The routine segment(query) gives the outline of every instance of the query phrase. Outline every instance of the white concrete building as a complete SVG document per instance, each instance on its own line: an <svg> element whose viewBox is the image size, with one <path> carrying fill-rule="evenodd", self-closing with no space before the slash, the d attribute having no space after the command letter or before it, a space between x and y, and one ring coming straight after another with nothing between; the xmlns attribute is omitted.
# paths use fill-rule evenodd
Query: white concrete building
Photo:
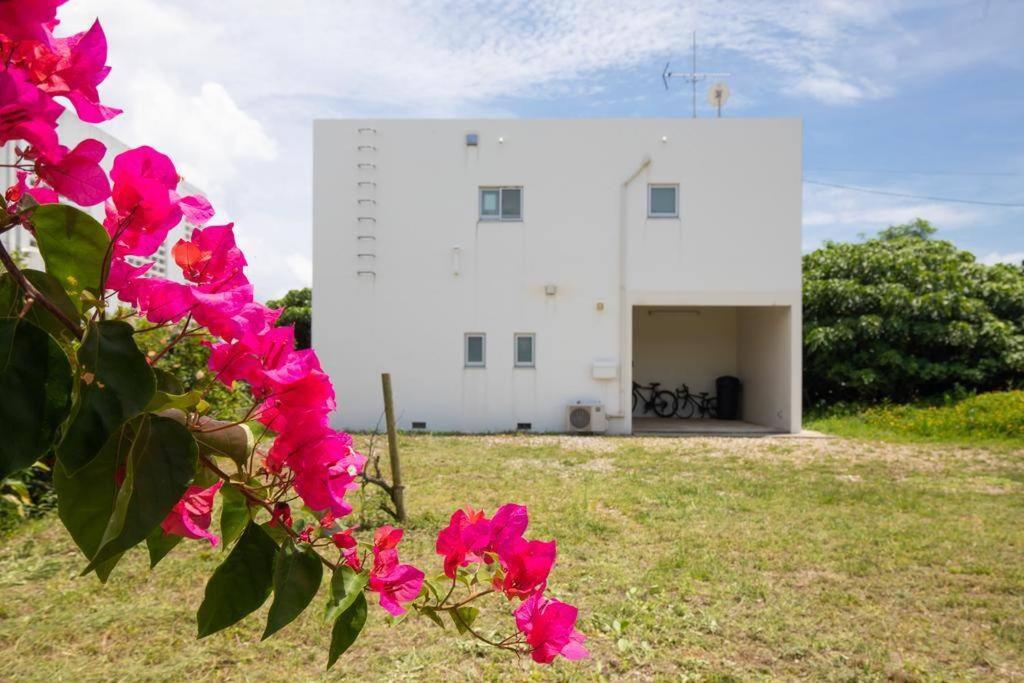
<svg viewBox="0 0 1024 683"><path fill-rule="evenodd" d="M313 343L339 391L337 426L372 430L382 418L380 372L392 373L400 428L439 431L565 431L568 404L599 403L612 433L634 432L632 408L632 383L659 382L669 390L685 382L693 392L714 392L714 378L729 374L742 380L742 419L770 430L798 432L801 425L801 122L791 119L608 119L596 120L317 120L314 131L314 290Z"/></svg>
<svg viewBox="0 0 1024 683"><path fill-rule="evenodd" d="M71 112L67 112L60 117L58 133L62 144L72 148L85 138L97 139L108 148L101 165L109 173L115 156L129 149L127 145L96 126L82 122ZM170 232L164 242L152 256L144 259L132 256L127 259L136 266L151 260L155 265L144 275L164 277L180 282L184 281L181 270L175 265L171 253L171 248L179 239L191 237L192 227L184 220ZM8 250L20 252L28 269L44 269L36 242L28 231L19 226L1 235L0 239ZM4 190L16 182L16 171L3 166L0 170L0 182ZM14 142L0 148L0 156L4 165L10 165L15 161ZM104 221L104 208L102 204L82 208L100 222ZM179 186L179 193L185 195L204 194L186 181Z"/></svg>

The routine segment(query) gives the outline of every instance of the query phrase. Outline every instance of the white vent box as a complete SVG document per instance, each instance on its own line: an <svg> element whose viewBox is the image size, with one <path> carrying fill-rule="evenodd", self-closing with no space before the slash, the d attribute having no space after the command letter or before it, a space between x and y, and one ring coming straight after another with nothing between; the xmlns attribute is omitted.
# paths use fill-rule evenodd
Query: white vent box
<svg viewBox="0 0 1024 683"><path fill-rule="evenodd" d="M604 359L594 360L592 367L592 378L599 380L613 380L618 378L618 362L614 360Z"/></svg>

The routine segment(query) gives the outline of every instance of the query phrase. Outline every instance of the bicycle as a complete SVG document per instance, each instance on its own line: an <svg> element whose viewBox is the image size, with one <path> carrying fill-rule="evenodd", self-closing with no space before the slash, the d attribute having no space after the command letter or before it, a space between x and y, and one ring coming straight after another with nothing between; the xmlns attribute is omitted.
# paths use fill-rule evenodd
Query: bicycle
<svg viewBox="0 0 1024 683"><path fill-rule="evenodd" d="M695 394L691 393L688 387L684 382L681 387L676 389L674 397L676 401L676 412L680 418L692 418L695 414L702 418L717 418L717 399L706 392Z"/></svg>
<svg viewBox="0 0 1024 683"><path fill-rule="evenodd" d="M644 413L653 412L660 417L666 418L672 416L676 411L676 397L672 392L665 390L659 390L660 383L654 381L645 387L633 381L632 394L632 411L636 412L638 403L642 403ZM650 392L645 396L644 391Z"/></svg>

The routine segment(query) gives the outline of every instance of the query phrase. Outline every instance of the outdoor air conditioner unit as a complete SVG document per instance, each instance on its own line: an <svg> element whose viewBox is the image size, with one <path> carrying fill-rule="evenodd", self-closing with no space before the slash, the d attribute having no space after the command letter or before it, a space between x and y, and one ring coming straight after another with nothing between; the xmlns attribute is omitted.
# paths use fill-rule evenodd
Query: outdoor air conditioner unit
<svg viewBox="0 0 1024 683"><path fill-rule="evenodd" d="M569 404L566 409L566 431L572 433L603 433L607 431L607 418L603 405L599 403L592 403L578 402L573 404Z"/></svg>

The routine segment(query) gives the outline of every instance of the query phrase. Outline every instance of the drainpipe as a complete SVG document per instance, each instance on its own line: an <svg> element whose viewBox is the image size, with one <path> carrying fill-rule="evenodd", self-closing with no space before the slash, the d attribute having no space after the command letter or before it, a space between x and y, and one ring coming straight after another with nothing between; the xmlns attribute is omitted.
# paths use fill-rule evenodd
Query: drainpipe
<svg viewBox="0 0 1024 683"><path fill-rule="evenodd" d="M619 299L618 303L620 319L619 342L620 369L618 375L619 392L618 409L615 413L611 413L607 417L620 418L626 418L625 407L627 403L627 389L625 385L625 375L624 368L627 361L624 357L628 341L627 330L631 324L627 307L627 290L626 277L628 262L627 203L627 196L629 187L643 171L647 169L651 163L651 156L646 156L638 167L622 184L620 190L619 249Z"/></svg>

